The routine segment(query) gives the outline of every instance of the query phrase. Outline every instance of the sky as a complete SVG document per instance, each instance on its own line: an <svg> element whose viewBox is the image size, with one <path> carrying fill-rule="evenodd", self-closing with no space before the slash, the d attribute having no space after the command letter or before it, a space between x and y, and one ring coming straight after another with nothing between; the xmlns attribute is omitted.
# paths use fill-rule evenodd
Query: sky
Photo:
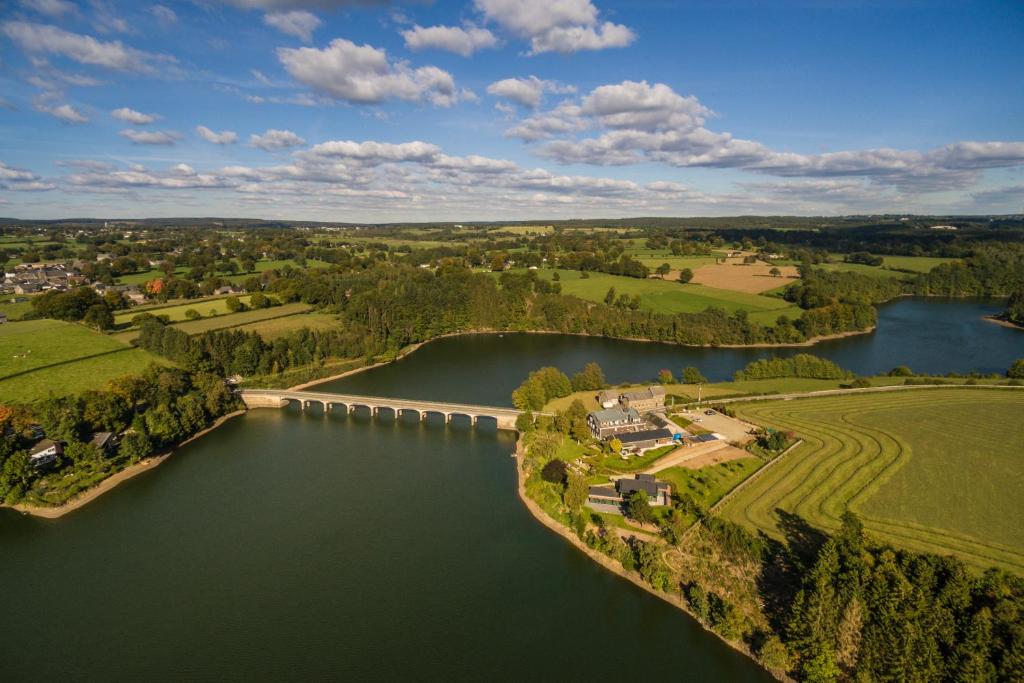
<svg viewBox="0 0 1024 683"><path fill-rule="evenodd" d="M0 0L0 215L20 218L220 216L351 222L512 220L652 216L1024 213L1024 2L916 0L701 0L408 0L161 0Z"/></svg>

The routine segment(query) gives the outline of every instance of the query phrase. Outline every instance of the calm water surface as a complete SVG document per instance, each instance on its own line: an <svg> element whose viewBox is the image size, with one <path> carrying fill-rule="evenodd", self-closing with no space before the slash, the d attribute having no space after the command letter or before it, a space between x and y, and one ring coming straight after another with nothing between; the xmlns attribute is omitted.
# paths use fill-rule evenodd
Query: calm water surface
<svg viewBox="0 0 1024 683"><path fill-rule="evenodd" d="M250 412L179 451L174 457L65 519L47 522L0 510L0 578L6 627L0 642L0 677L6 680L354 680L596 680L620 675L627 660L631 678L669 677L686 680L768 681L762 670L703 631L684 614L605 571L532 519L516 498L511 436L462 426L300 413L292 410ZM611 381L653 376L659 368L695 364L718 380L755 357L798 350L709 350L551 335L478 336L437 341L401 362L320 388L501 405L528 370L550 363L573 372L591 359L601 363ZM1000 303L905 300L883 307L878 333L817 346L813 350L861 373L877 372L905 362L920 371L1001 370L1024 353L1024 334L978 320Z"/></svg>

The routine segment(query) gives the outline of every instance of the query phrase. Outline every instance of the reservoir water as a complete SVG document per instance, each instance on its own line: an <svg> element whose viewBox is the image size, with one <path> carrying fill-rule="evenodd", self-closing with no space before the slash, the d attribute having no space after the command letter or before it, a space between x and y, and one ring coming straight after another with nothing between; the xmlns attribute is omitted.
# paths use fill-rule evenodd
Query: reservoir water
<svg viewBox="0 0 1024 683"><path fill-rule="evenodd" d="M535 521L516 498L511 435L482 428L312 412L254 410L185 447L158 468L136 477L90 505L60 520L42 520L0 510L0 572L6 629L0 643L0 675L6 680L593 680L624 675L692 680L769 681L757 666L704 631L684 614L599 567ZM653 376L659 368L696 364L709 376L721 379L754 357L809 349L698 349L555 335L480 335L441 340L394 364L318 387L364 393L501 404L528 370L551 363L573 372L591 359L601 363L611 381ZM882 308L879 331L810 348L864 374L905 363L920 371L1002 370L1024 353L1024 333L981 321L980 315L998 310L998 303L903 300Z"/></svg>

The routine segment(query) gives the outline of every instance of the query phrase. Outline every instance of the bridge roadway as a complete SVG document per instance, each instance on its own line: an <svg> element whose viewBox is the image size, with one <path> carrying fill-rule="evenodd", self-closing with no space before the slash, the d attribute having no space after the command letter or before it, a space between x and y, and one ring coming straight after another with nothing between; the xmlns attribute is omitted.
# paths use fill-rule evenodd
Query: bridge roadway
<svg viewBox="0 0 1024 683"><path fill-rule="evenodd" d="M480 417L496 419L498 429L514 430L516 418L521 414L519 410L512 408L437 402L421 400L325 393L321 392L280 390L271 389L267 390L244 390L239 393L247 408L281 408L296 400L304 410L314 403L322 404L325 413L330 412L333 405L344 405L350 414L358 405L368 408L372 415L377 415L381 408L393 411L396 417L403 412L416 412L420 420L425 420L428 413L443 414L446 423L450 422L453 415L466 415L474 426Z"/></svg>

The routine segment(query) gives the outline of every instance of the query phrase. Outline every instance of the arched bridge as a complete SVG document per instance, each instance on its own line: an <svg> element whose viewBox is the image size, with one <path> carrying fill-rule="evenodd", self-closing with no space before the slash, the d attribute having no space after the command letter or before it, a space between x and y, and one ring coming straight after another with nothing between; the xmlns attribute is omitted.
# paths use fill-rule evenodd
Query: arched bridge
<svg viewBox="0 0 1024 683"><path fill-rule="evenodd" d="M359 405L368 408L373 416L381 409L392 410L396 416L404 412L416 412L420 420L425 420L428 413L435 413L443 416L446 423L451 421L453 415L466 415L474 426L480 417L496 419L498 429L514 430L516 418L520 415L520 411L510 408L437 402L421 400L325 393L321 392L278 390L244 390L239 393L247 408L282 408L292 401L297 401L304 410L315 402L321 404L325 412L331 412L334 405L343 405L350 414Z"/></svg>

